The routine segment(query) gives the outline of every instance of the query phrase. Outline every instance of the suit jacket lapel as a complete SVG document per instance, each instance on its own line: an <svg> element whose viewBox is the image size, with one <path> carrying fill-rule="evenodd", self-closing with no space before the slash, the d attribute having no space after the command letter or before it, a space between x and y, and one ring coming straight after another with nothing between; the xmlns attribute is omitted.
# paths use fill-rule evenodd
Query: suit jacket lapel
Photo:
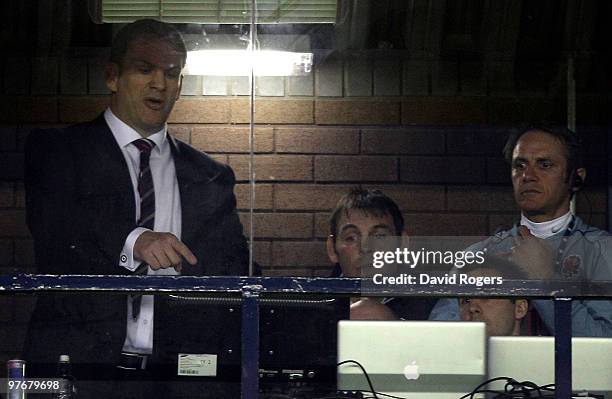
<svg viewBox="0 0 612 399"><path fill-rule="evenodd" d="M168 134L168 139L174 159L177 179L181 198L182 222L181 240L188 245L196 240L198 233L202 228L202 222L212 215L212 211L216 208L217 202L216 194L214 187L211 183L214 177L209 174L210 171L205 168L193 159L193 154L186 153L184 149L184 144L178 142Z"/></svg>
<svg viewBox="0 0 612 399"><path fill-rule="evenodd" d="M92 187L92 191L99 194L115 194L123 199L128 209L124 210L132 224L135 220L135 208L136 206L133 194L134 190L128 168L124 156L102 114L94 120L90 126L90 133L83 139L88 141L89 152L85 155L90 158L87 161L93 170L97 170L97 175L99 178L90 180L97 186ZM102 171L100 165L104 165Z"/></svg>

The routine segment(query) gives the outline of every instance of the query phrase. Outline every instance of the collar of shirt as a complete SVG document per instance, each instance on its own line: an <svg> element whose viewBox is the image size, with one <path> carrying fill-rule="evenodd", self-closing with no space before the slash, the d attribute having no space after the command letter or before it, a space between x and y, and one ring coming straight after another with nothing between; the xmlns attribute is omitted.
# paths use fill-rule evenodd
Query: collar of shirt
<svg viewBox="0 0 612 399"><path fill-rule="evenodd" d="M125 148L135 140L143 138L138 132L121 120L112 112L110 108L107 108L104 114L104 117L110 129L114 136L116 141L121 148ZM147 138L153 141L156 145L153 150L161 154L168 144L166 139L167 127L165 124L161 130L150 135Z"/></svg>
<svg viewBox="0 0 612 399"><path fill-rule="evenodd" d="M571 212L569 212L564 215L558 218L545 222L537 223L530 220L524 215L521 215L521 219L520 224L526 226L530 231L533 235L539 238L547 238L559 233L567 228L571 220L572 216Z"/></svg>

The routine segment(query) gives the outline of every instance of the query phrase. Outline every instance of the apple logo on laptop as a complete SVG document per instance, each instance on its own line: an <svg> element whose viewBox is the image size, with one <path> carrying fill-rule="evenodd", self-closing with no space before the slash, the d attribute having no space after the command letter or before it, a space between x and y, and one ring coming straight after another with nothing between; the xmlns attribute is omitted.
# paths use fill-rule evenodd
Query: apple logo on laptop
<svg viewBox="0 0 612 399"><path fill-rule="evenodd" d="M416 359L415 361L413 361L409 364L405 366L404 371L404 375L407 380L414 380L418 379L420 375L419 372L419 367L416 363Z"/></svg>

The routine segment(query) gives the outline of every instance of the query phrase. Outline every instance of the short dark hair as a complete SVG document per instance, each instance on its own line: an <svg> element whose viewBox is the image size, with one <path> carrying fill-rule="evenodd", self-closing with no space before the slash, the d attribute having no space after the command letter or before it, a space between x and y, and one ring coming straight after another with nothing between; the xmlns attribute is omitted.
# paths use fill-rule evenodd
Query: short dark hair
<svg viewBox="0 0 612 399"><path fill-rule="evenodd" d="M168 43L179 52L183 54L182 63L185 65L187 53L185 44L179 31L173 25L152 19L141 19L124 26L119 30L113 40L110 56L110 62L121 66L130 44L135 40L143 38L146 39L160 40Z"/></svg>
<svg viewBox="0 0 612 399"><path fill-rule="evenodd" d="M566 161L567 165L566 173L569 180L576 169L584 167L584 154L583 141L577 133L567 128L561 126L543 125L532 124L510 134L503 150L503 154L507 162L511 164L513 151L521 137L528 132L537 131L543 132L552 136L561 142L565 148Z"/></svg>
<svg viewBox="0 0 612 399"><path fill-rule="evenodd" d="M333 237L335 242L338 226L338 222L342 214L347 215L350 210L359 210L378 217L386 215L391 215L397 235L401 235L404 228L404 219L400 210L396 203L390 198L377 189L365 189L357 187L352 189L339 200L330 217L330 233Z"/></svg>
<svg viewBox="0 0 612 399"><path fill-rule="evenodd" d="M484 261L481 263L474 263L467 266L461 271L467 273L476 272L480 270L493 270L498 272L498 276L504 279L519 280L529 280L528 274L515 263L509 260L493 254L488 254L484 256ZM520 298L513 297L508 298L511 302L515 303L517 299L524 299L529 302L528 298Z"/></svg>

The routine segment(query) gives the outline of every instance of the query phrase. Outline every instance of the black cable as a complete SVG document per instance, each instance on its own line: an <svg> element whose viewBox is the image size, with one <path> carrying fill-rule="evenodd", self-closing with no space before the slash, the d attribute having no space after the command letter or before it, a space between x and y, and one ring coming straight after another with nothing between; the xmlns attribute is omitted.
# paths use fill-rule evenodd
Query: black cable
<svg viewBox="0 0 612 399"><path fill-rule="evenodd" d="M483 393L496 394L498 398L504 398L515 399L520 397L523 398L554 398L550 394L546 394L541 391L554 392L554 384L549 384L540 386L530 381L524 381L520 382L508 377L498 377L486 381L477 386L471 393L464 395L461 399L469 398L473 399L474 395ZM491 382L505 380L504 391L499 391L487 389L480 389Z"/></svg>
<svg viewBox="0 0 612 399"><path fill-rule="evenodd" d="M492 382L503 380L510 381L515 381L509 377L498 377L485 381L480 384L469 393L465 395L458 399L464 399L468 398L473 399L473 397L476 393L480 393L477 391L482 387Z"/></svg>
<svg viewBox="0 0 612 399"><path fill-rule="evenodd" d="M344 360L346 361L339 362L337 365L338 367L344 364L349 364L347 363L355 364L360 368L364 375L367 381L367 382L372 394L373 394L375 399L379 399L369 376L367 372L363 366L358 362L354 360Z"/></svg>
<svg viewBox="0 0 612 399"><path fill-rule="evenodd" d="M407 399L407 398L396 396L391 395L378 392L377 393L378 395L387 397L395 399Z"/></svg>

